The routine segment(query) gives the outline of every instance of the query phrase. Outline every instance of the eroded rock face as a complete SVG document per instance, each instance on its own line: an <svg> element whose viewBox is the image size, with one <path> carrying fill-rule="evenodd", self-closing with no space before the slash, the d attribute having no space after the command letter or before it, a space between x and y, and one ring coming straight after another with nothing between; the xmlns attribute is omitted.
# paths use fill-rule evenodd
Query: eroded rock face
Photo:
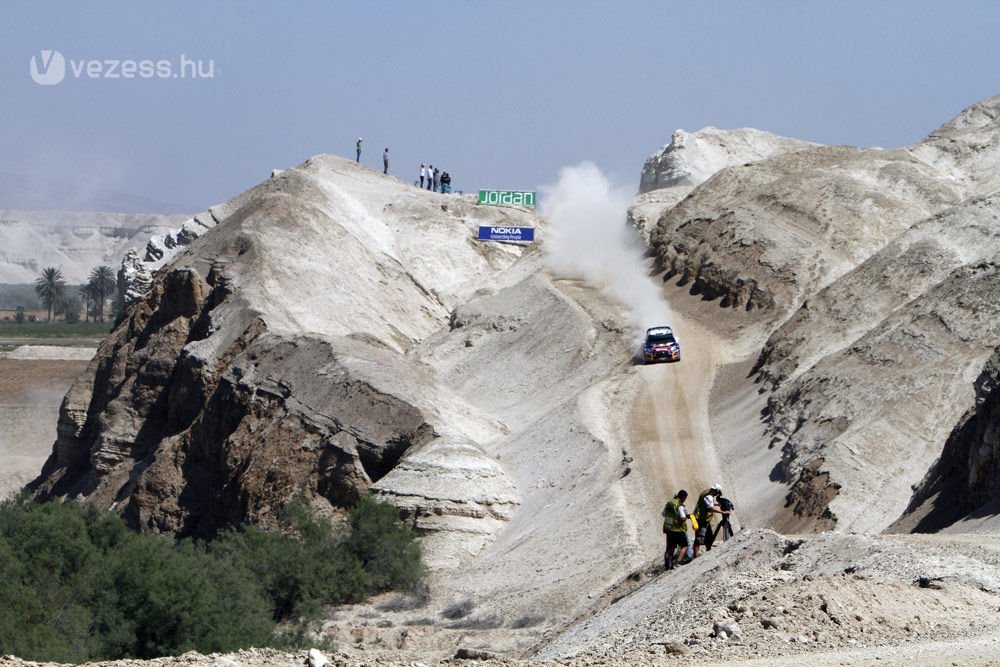
<svg viewBox="0 0 1000 667"><path fill-rule="evenodd" d="M203 353L211 341L211 311L223 305L228 295L223 283L210 284L191 269L175 269L165 274L98 353L93 381L78 383L66 398L56 449L34 486L40 497L82 496L99 505L120 505L131 523L149 531L206 537L222 527L249 520L267 523L282 504L297 496L325 499L335 507L352 501L392 467L410 446L430 438L430 428L416 408L364 382L353 381L332 344L314 339L268 335L265 322L251 312L245 313L243 331L216 354Z"/></svg>
<svg viewBox="0 0 1000 667"><path fill-rule="evenodd" d="M959 418L945 445L940 457L916 490L904 516L893 526L892 531L937 532L960 520L994 515L1000 502L1000 347L988 360L974 383L975 393L975 404Z"/></svg>
<svg viewBox="0 0 1000 667"><path fill-rule="evenodd" d="M1000 97L976 104L911 148L895 150L812 147L721 170L662 215L649 236L665 281L739 314L740 332L767 338L754 368L754 377L770 395L765 415L771 446L783 454L775 474L790 486L786 501L790 516L782 530L883 530L905 511L913 489L939 456L943 444L972 406L972 384L1000 340L997 257L1000 252L1000 206L996 205L1000 143L997 139Z"/></svg>
<svg viewBox="0 0 1000 667"><path fill-rule="evenodd" d="M959 193L940 178L940 173L904 152L838 148L807 149L753 164L723 170L662 216L650 236L659 269L682 285L690 285L691 292L731 308L760 311L757 317L781 323L810 295L835 281L911 225L959 202Z"/></svg>
<svg viewBox="0 0 1000 667"><path fill-rule="evenodd" d="M473 442L460 438L441 437L417 449L372 487L376 495L403 509L405 515L419 533L427 536L424 541L424 553L429 565L436 568L453 567L471 558L490 542L510 519L519 503L517 490L500 465Z"/></svg>
<svg viewBox="0 0 1000 667"><path fill-rule="evenodd" d="M756 162L777 155L813 147L812 143L780 136L750 128L724 130L708 127L692 133L679 129L674 132L670 142L647 159L642 170L639 189L640 194L659 189L681 186L697 186L724 168Z"/></svg>
<svg viewBox="0 0 1000 667"><path fill-rule="evenodd" d="M824 470L842 469L833 475L845 496L834 503L835 515L845 524L861 521L867 530L881 529L905 508L913 487L937 458L954 425L970 407L972 382L1000 339L1000 308L996 296L1000 291L1000 272L992 259L1000 248L1000 210L992 199L974 200L913 226L863 264L811 298L771 336L758 359L758 380L776 388L769 401L773 446L782 447L784 475L795 484L811 488L813 474L800 478L817 455L825 458ZM895 499L884 512L882 526L850 507L864 507L863 496L880 493ZM847 471L860 468L865 474L852 473L848 481Z"/></svg>
<svg viewBox="0 0 1000 667"><path fill-rule="evenodd" d="M151 532L208 537L222 528L245 522L272 523L280 507L294 497L332 508L345 507L395 468L407 453L436 439L442 411L459 412L463 406L439 404L454 397L437 388L437 380L405 350L421 337L448 326L449 310L482 281L514 264L526 248L462 245L447 264L431 262L435 248L397 242L396 233L412 234L423 224L438 234L459 234L477 216L487 224L531 214L479 209L455 198L442 208L425 193L371 176L356 166L325 157L293 169L210 211L211 221L186 223L177 241L189 247L145 284L146 264L133 252L125 270L129 308L91 364L92 374L78 381L64 400L57 443L41 474L30 486L39 499L67 497L120 511L132 525ZM495 489L481 496L474 486L458 487L448 502L478 504L485 510L468 514L465 525L444 527L481 539L493 533L516 494L501 467L484 455L475 466ZM473 438L497 429L486 417L470 419L464 447L479 453ZM437 479L409 480L407 489L419 494L420 483L430 486L424 497L434 496Z"/></svg>
<svg viewBox="0 0 1000 667"><path fill-rule="evenodd" d="M117 275L117 285L119 304L118 311L123 312L146 294L151 286L152 280L149 270L135 249L130 249L123 258L121 266ZM162 258L162 251L158 257ZM149 251L147 246L147 256Z"/></svg>
<svg viewBox="0 0 1000 667"><path fill-rule="evenodd" d="M672 135L671 142L647 158L641 173L639 191L628 212L629 223L636 228L647 242L652 230L663 213L685 198L698 186L722 169L753 163L778 155L814 147L812 143L783 137L751 128L728 130L707 127L693 133L678 129Z"/></svg>

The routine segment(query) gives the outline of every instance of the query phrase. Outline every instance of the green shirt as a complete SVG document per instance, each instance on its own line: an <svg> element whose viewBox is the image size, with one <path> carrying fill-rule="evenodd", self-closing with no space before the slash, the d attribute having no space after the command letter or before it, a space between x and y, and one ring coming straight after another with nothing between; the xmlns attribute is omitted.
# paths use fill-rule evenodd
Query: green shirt
<svg viewBox="0 0 1000 667"><path fill-rule="evenodd" d="M699 495L694 515L699 525L710 525L714 514L709 509L705 502L706 497L713 495L712 489L707 489Z"/></svg>
<svg viewBox="0 0 1000 667"><path fill-rule="evenodd" d="M686 531L686 518L685 520L686 511L680 499L675 497L666 504L662 513L664 517L664 522L663 526L664 532L682 532ZM682 508L685 510L682 515Z"/></svg>

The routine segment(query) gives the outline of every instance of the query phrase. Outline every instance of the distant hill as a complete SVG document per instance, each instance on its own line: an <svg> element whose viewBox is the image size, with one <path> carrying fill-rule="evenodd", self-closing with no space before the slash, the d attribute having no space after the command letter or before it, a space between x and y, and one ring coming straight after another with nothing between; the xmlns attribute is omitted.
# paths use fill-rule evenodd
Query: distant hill
<svg viewBox="0 0 1000 667"><path fill-rule="evenodd" d="M116 271L125 253L132 247L143 248L150 238L179 226L191 216L183 214L123 213L56 211L0 210L0 283L29 283L35 280L42 268L49 266L59 267L68 283L83 283L93 267L103 264L109 265Z"/></svg>

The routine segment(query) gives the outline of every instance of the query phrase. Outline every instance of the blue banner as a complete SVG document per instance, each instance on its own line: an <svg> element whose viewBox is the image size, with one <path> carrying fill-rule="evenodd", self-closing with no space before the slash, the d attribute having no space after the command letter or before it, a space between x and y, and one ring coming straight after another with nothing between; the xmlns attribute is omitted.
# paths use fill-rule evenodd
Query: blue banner
<svg viewBox="0 0 1000 667"><path fill-rule="evenodd" d="M534 228L526 227L501 227L479 226L479 231L478 240L507 241L519 241L532 242L534 239Z"/></svg>

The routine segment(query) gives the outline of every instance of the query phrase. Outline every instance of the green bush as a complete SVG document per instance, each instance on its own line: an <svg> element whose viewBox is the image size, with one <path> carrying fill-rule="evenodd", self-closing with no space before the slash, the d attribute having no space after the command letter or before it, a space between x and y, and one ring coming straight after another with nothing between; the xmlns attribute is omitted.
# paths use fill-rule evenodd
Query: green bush
<svg viewBox="0 0 1000 667"><path fill-rule="evenodd" d="M279 533L248 526L226 532L210 543L178 542L131 532L116 515L67 504L34 504L18 499L0 504L0 653L38 661L82 662L133 657L148 658L197 650L204 653L231 651L247 646L284 645L306 641L308 624L318 618L324 605L359 601L377 591L412 586L424 575L415 535L399 522L397 509L365 497L349 514L349 522L339 534L299 503L289 506Z"/></svg>

